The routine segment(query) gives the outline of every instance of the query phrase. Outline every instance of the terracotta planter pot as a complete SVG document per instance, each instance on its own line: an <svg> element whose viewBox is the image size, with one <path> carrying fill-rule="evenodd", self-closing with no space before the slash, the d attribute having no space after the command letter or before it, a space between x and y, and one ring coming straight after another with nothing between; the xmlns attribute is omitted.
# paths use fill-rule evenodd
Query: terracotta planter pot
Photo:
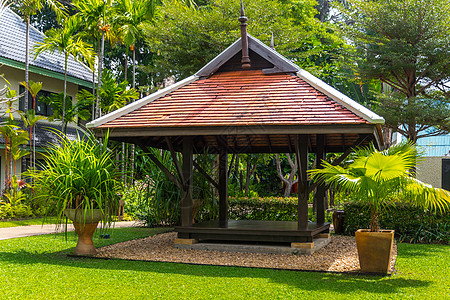
<svg viewBox="0 0 450 300"><path fill-rule="evenodd" d="M76 233L78 236L78 241L76 246L74 250L75 255L96 255L96 250L93 244L93 240L92 238L99 221L103 218L103 215L99 209L95 209L91 211L88 211L84 217L82 210L70 209L66 209L65 214L69 219L73 221Z"/></svg>
<svg viewBox="0 0 450 300"><path fill-rule="evenodd" d="M362 272L373 273L380 273L387 274L390 270L390 264L392 252L394 235L394 230L383 230L379 232L371 232L367 229L359 229L355 234L357 247L361 270Z"/></svg>

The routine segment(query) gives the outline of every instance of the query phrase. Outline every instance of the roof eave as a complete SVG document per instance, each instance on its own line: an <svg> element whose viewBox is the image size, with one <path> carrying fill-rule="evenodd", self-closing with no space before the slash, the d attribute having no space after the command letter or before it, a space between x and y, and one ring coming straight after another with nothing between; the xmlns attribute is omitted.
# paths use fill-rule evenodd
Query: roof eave
<svg viewBox="0 0 450 300"><path fill-rule="evenodd" d="M364 119L372 124L385 124L385 119L365 107L324 82L303 69L299 70L296 75L315 88L329 97L335 101L339 104L348 109L358 116Z"/></svg>

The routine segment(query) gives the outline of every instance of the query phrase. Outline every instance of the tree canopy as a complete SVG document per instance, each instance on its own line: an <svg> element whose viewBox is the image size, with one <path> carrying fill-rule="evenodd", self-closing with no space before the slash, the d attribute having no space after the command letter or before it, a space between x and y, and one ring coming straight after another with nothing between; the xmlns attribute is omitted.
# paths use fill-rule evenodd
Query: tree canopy
<svg viewBox="0 0 450 300"><path fill-rule="evenodd" d="M450 7L447 0L379 0L375 1L349 0L347 9L341 8L345 16L347 25L343 25L343 32L354 44L353 58L356 63L355 73L363 79L377 79L389 86L379 97L380 102L377 110L386 120L386 124L414 142L421 137L436 135L450 131Z"/></svg>
<svg viewBox="0 0 450 300"><path fill-rule="evenodd" d="M157 10L155 23L146 27L147 42L152 51L158 54L155 60L154 72L164 73L164 78L174 74L178 79L186 77L194 73L240 37L240 31L238 19L239 10L239 2L232 0L212 0L206 1L205 5L187 5L184 0L167 0ZM269 45L273 33L276 50L296 63L318 75L327 74L329 70L329 64L342 42L337 36L329 32L323 23L313 17L318 13L315 8L316 2L311 0L300 1L256 0L247 2L245 6L246 15L249 19L247 32Z"/></svg>

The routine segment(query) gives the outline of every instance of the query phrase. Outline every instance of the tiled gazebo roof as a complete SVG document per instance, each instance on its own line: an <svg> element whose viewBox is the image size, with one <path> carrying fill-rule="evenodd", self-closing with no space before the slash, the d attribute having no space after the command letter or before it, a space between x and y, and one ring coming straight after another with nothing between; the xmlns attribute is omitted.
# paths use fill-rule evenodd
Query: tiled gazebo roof
<svg viewBox="0 0 450 300"><path fill-rule="evenodd" d="M310 134L311 150L315 147L315 134L326 134L327 150L341 152L351 146L365 134L368 138L365 143L374 138L381 146L381 125L384 119L297 66L252 36L248 36L249 54L252 65L250 69L243 69L240 63L242 44L240 39L233 44L194 75L94 121L87 125L102 136L106 130L110 130L110 135L113 139L166 149L165 137L171 137L175 150L181 150L181 136L195 136L194 147L197 152L216 152L219 146L217 135L225 141L229 151L262 152L292 152L292 134Z"/></svg>

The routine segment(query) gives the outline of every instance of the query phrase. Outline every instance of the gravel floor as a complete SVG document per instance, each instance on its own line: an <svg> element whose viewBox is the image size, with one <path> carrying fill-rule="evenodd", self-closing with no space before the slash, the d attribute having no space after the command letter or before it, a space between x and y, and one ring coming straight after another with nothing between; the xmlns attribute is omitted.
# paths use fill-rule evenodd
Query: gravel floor
<svg viewBox="0 0 450 300"><path fill-rule="evenodd" d="M290 269L322 271L345 272L357 272L359 268L356 245L354 237L340 236L332 236L332 240L328 245L312 255L275 254L224 252L219 251L197 250L187 250L177 249L173 247L176 232L170 232L146 238L124 242L97 249L98 251L97 257L126 259L150 261L173 262L218 265L256 267L267 268ZM393 258L391 262L391 269L393 269L397 253L397 248L394 243Z"/></svg>

